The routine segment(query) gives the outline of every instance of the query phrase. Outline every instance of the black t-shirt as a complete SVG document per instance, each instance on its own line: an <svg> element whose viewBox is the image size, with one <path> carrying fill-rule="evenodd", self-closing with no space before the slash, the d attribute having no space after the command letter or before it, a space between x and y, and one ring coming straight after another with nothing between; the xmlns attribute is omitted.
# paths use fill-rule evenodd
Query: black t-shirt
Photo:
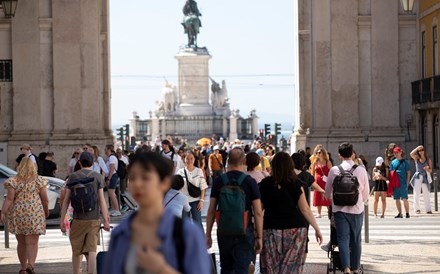
<svg viewBox="0 0 440 274"><path fill-rule="evenodd" d="M261 199L260 190L259 192L258 186L255 180L251 176L247 176L244 180L242 184L242 188L245 193L246 197L246 210L249 210L249 212L252 212L252 201L259 199ZM219 199L220 190L223 185L221 176L217 176L213 183L213 186L211 192L211 198ZM229 177L231 182L231 179L237 179L241 176L242 172L236 171L230 171L226 173Z"/></svg>
<svg viewBox="0 0 440 274"><path fill-rule="evenodd" d="M44 176L54 177L54 171L57 170L57 166L53 161L49 160L42 160L41 163L41 175Z"/></svg>
<svg viewBox="0 0 440 274"><path fill-rule="evenodd" d="M310 207L310 187L311 187L315 180L313 176L308 172L304 171L302 171L298 176L298 180L303 188L306 200Z"/></svg>
<svg viewBox="0 0 440 274"><path fill-rule="evenodd" d="M261 199L264 206L264 214L263 229L288 229L302 227L306 227L307 225L298 207L299 198L302 195L301 186L298 182L291 182L285 187L278 187L275 182L272 176L270 176L262 180L259 186L261 195Z"/></svg>

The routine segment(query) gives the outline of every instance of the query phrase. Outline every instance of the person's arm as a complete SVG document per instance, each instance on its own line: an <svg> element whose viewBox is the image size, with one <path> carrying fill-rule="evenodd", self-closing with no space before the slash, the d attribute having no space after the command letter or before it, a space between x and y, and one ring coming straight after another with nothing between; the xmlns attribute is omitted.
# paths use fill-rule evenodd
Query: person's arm
<svg viewBox="0 0 440 274"><path fill-rule="evenodd" d="M209 157L208 162L208 166L210 175L214 174L213 173L212 166L212 157Z"/></svg>
<svg viewBox="0 0 440 274"><path fill-rule="evenodd" d="M257 233L256 234L255 242L256 244L256 254L260 254L262 249L263 243L262 245L263 227L263 214L261 200L257 199L252 201L252 207L254 215L255 227Z"/></svg>
<svg viewBox="0 0 440 274"><path fill-rule="evenodd" d="M301 194L298 202L298 206L301 212L308 223L314 228L315 232L315 236L317 241L319 245L323 242L323 237L320 231L320 229L312 212L305 198L305 195L303 190L301 187Z"/></svg>
<svg viewBox="0 0 440 274"><path fill-rule="evenodd" d="M419 156L418 154L419 150L422 150L423 148L423 146L419 146L417 147L413 150L412 150L410 154L411 158L415 160L417 162L419 160Z"/></svg>
<svg viewBox="0 0 440 274"><path fill-rule="evenodd" d="M313 177L315 177L315 167L316 169L315 165L315 161L314 160L311 164L310 168L310 172Z"/></svg>
<svg viewBox="0 0 440 274"><path fill-rule="evenodd" d="M61 216L60 221L60 228L63 233L67 232L66 231L66 227L64 221L64 216L66 215L68 206L70 202L70 198L71 190L66 187L65 197L62 206L60 216Z"/></svg>
<svg viewBox="0 0 440 274"><path fill-rule="evenodd" d="M46 187L42 187L44 188L41 188L39 193L43 208L45 215L46 218L50 217L49 216L49 208L48 210L49 203L47 193Z"/></svg>
<svg viewBox="0 0 440 274"><path fill-rule="evenodd" d="M320 187L316 182L312 182L314 183L311 185L311 188L315 189L314 190L319 192L320 193L325 195L325 190Z"/></svg>
<svg viewBox="0 0 440 274"><path fill-rule="evenodd" d="M363 169L358 178L360 180L359 183L363 183L364 188L363 189L362 195L363 201L364 202L368 201L370 191L369 186L369 180L367 171L363 168L361 169Z"/></svg>
<svg viewBox="0 0 440 274"><path fill-rule="evenodd" d="M109 171L102 157L98 157L98 162L99 166L101 169L101 170L104 174L104 176L110 173L109 172Z"/></svg>
<svg viewBox="0 0 440 274"><path fill-rule="evenodd" d="M428 166L427 166L424 168L426 172L432 173L433 169L432 171L432 162L430 158L428 161Z"/></svg>
<svg viewBox="0 0 440 274"><path fill-rule="evenodd" d="M15 197L15 189L11 187L9 187L7 191L7 196L4 201L3 204L1 215L1 221L4 225L6 221L6 214L8 211L10 206L13 202Z"/></svg>
<svg viewBox="0 0 440 274"><path fill-rule="evenodd" d="M202 211L204 203L204 199L206 190L204 188L202 191L201 189L200 201L199 199L198 207L197 207L200 212Z"/></svg>
<svg viewBox="0 0 440 274"><path fill-rule="evenodd" d="M328 174L328 178L325 187L325 195L330 201L332 198L332 190L333 192L332 185L333 181L336 176L336 172L337 168L331 168Z"/></svg>
<svg viewBox="0 0 440 274"><path fill-rule="evenodd" d="M330 160L327 161L327 166L329 170L331 169L333 165L332 164Z"/></svg>
<svg viewBox="0 0 440 274"><path fill-rule="evenodd" d="M112 177L115 172L116 168L116 167L114 163L112 163L111 162L109 171L108 175L109 174L106 180L106 184L109 185L111 177Z"/></svg>
<svg viewBox="0 0 440 274"><path fill-rule="evenodd" d="M110 220L108 212L107 205L105 200L104 193L102 188L98 189L98 200L100 208L104 221L104 230L109 231L110 231ZM62 215L60 216L65 216L63 215Z"/></svg>
<svg viewBox="0 0 440 274"><path fill-rule="evenodd" d="M212 228L214 223L216 207L217 207L217 199L211 197L210 202L209 208L207 213L206 226L206 237L207 245L208 249L212 247L212 237L211 239Z"/></svg>

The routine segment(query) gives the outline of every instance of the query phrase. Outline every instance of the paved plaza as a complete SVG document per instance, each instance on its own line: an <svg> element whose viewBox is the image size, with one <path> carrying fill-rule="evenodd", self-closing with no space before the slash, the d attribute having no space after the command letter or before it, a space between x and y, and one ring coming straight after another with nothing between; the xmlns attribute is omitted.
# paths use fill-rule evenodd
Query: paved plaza
<svg viewBox="0 0 440 274"><path fill-rule="evenodd" d="M372 215L372 199L369 206L370 210L369 218L370 226L369 244L364 243L362 262L366 273L440 273L440 256L439 252L440 234L440 212L435 212L431 215L423 214L416 215L412 214L410 219L394 219L395 211L394 201L388 198L386 215L384 219L376 218ZM39 253L36 266L37 273L72 273L70 260L71 254L69 241L66 236L62 236L60 230L56 228L49 228L46 236L41 237ZM314 241L314 232L312 228L310 232L309 255L306 262L305 273L326 273L328 260L327 255ZM16 252L16 240L11 234L11 248L5 250L3 230L0 237L0 273L18 273L19 267ZM330 235L329 222L326 218L317 219L324 236L324 242L328 241ZM214 244L211 252L216 252L219 260L216 238L214 230L213 235ZM105 242L109 240L110 233L104 232ZM113 219L114 225L117 225L118 219ZM410 196L410 205L412 209L412 196ZM433 193L430 199L434 202ZM102 246L97 247L101 250Z"/></svg>

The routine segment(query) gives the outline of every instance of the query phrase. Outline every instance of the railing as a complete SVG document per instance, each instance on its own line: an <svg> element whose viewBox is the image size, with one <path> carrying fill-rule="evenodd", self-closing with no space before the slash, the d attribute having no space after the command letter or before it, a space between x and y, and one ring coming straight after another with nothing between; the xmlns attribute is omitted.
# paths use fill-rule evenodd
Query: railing
<svg viewBox="0 0 440 274"><path fill-rule="evenodd" d="M440 101L440 75L415 81L411 83L412 89L412 104L418 104L422 103Z"/></svg>

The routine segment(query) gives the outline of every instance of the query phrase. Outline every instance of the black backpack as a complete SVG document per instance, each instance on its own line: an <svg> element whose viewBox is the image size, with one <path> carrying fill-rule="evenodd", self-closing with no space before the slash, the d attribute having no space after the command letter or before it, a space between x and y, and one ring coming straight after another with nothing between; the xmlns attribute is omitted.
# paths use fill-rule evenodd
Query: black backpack
<svg viewBox="0 0 440 274"><path fill-rule="evenodd" d="M350 171L343 169L340 164L338 167L340 174L335 177L333 181L333 203L338 206L353 206L358 203L359 191L359 183L357 177L353 175L354 170L359 166L355 165L353 166Z"/></svg>
<svg viewBox="0 0 440 274"><path fill-rule="evenodd" d="M67 185L71 192L70 196L71 204L75 212L82 214L93 211L97 206L97 201L98 197L95 188L95 177L88 177L92 172L90 172L86 177L77 179L75 180L69 181Z"/></svg>
<svg viewBox="0 0 440 274"><path fill-rule="evenodd" d="M120 179L124 179L127 175L127 165L122 160L118 159L118 164L117 173Z"/></svg>

